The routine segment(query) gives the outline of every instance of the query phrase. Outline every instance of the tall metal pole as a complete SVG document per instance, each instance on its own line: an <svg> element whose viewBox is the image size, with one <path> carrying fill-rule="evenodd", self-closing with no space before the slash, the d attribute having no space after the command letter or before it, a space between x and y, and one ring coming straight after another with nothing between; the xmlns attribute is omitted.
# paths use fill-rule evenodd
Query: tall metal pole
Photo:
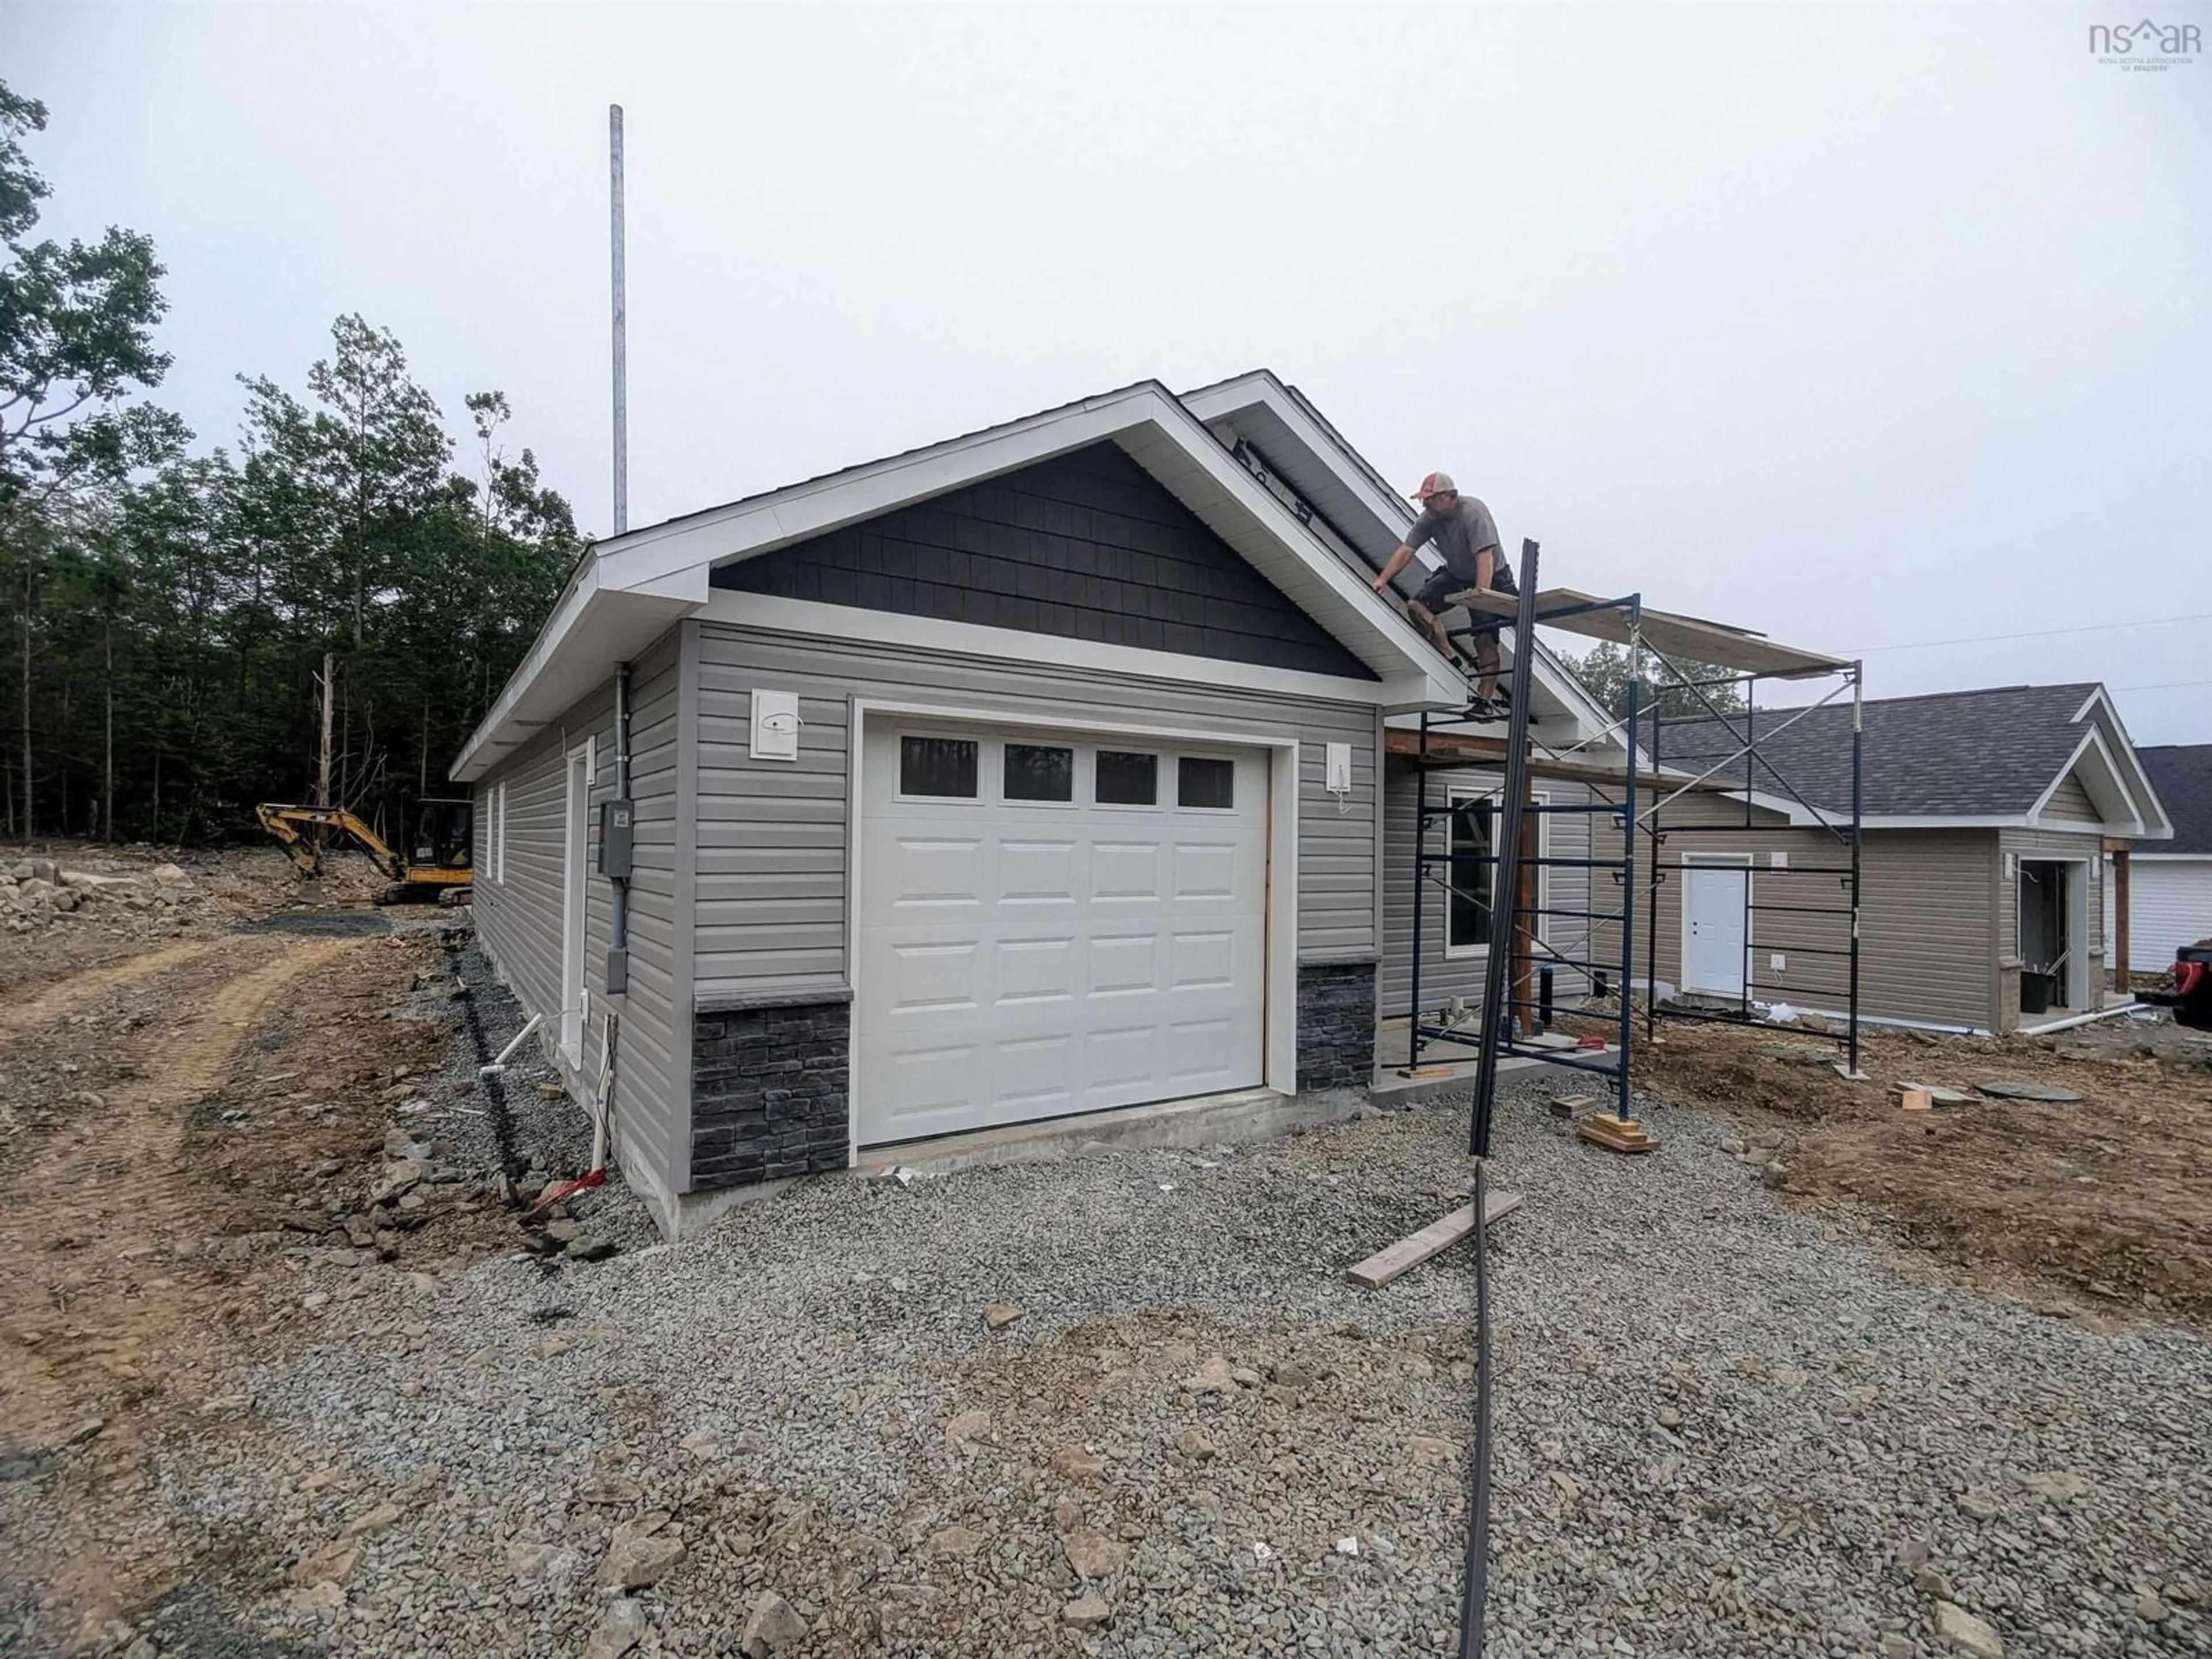
<svg viewBox="0 0 2212 1659"><path fill-rule="evenodd" d="M623 112L618 104L610 106L612 349L612 448L613 534L623 534L628 526L627 470L626 309Z"/></svg>
<svg viewBox="0 0 2212 1659"><path fill-rule="evenodd" d="M1429 779L1428 756L1430 715L1425 709L1419 715L1419 732L1416 759L1416 793L1415 842L1413 863L1413 921L1408 1025L1408 1070L1418 1067L1422 1049L1420 988L1424 935L1424 907L1431 817L1427 792ZM1449 849L1450 830L1447 821L1446 845ZM1446 925L1449 929L1449 908L1447 901Z"/></svg>
<svg viewBox="0 0 2212 1659"><path fill-rule="evenodd" d="M1535 597L1538 588L1539 544L1523 538L1515 625L1515 660L1510 672L1511 700L1504 767L1504 799L1494 842L1488 958L1486 963L1482 1036L1478 1054L1470 1151L1478 1158L1489 1157L1499 1048L1512 1040L1515 1012L1509 995L1509 963L1516 918L1511 894L1517 893L1521 832L1527 793L1531 666L1535 651Z"/></svg>
<svg viewBox="0 0 2212 1659"><path fill-rule="evenodd" d="M1632 1119L1632 970L1635 950L1635 838L1637 832L1641 709L1640 690L1642 661L1641 593L1630 600L1626 757L1626 766L1623 813L1622 928L1623 941L1619 1036L1620 1079L1615 1114L1623 1122ZM1656 938L1657 844L1655 817L1652 856L1655 884L1652 915L1645 925ZM1651 1038L1656 979L1647 978L1646 1039ZM1651 763L1656 774L1658 765L1659 709L1654 702ZM1647 975L1656 975L1656 957L1648 957Z"/></svg>
<svg viewBox="0 0 2212 1659"><path fill-rule="evenodd" d="M1848 1066L1854 1078L1860 1071L1859 1006L1861 961L1861 902L1863 797L1863 668L1862 660L1852 665L1853 721L1851 744L1850 941L1848 1017Z"/></svg>

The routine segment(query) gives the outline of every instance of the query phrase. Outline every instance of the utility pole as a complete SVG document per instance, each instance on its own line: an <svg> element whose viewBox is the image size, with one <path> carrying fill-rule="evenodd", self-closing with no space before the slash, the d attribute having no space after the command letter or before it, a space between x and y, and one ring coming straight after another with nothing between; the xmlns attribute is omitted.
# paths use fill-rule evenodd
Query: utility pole
<svg viewBox="0 0 2212 1659"><path fill-rule="evenodd" d="M613 534L620 535L627 530L626 304L623 112L617 103L610 106L613 442L612 447Z"/></svg>

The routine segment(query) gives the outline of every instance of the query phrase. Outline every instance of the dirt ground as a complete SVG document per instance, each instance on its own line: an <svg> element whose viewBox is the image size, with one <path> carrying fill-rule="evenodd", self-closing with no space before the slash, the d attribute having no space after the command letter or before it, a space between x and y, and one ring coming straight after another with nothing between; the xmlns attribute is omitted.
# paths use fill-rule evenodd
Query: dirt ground
<svg viewBox="0 0 2212 1659"><path fill-rule="evenodd" d="M0 1170L9 1182L0 1240L0 1481L25 1479L72 1444L90 1478L57 1487L62 1502L141 1502L149 1452L168 1437L216 1432L237 1412L214 1382L239 1356L317 1340L300 1297L301 1249L359 1252L428 1273L517 1243L514 1214L474 1185L438 1189L428 1204L357 1236L331 1231L382 1170L410 1080L453 1060L455 1022L422 1014L451 970L436 926L392 933L393 914L365 908L369 877L307 884L270 849L198 854L69 848L0 850L0 869L33 855L125 883L76 910L11 923L0 948ZM1864 1084L1766 1050L1819 1046L1814 1033L1669 1024L1638 1059L1638 1086L1736 1116L1751 1141L1778 1135L1777 1187L1810 1206L1840 1200L1878 1211L1970 1282L2084 1298L2105 1313L2212 1326L2212 1038L2118 1021L2050 1040L1992 1042L1878 1033L1863 1045ZM0 1575L37 1584L41 1604L94 1633L160 1582L159 1560L115 1561L88 1549ZM2063 1105L1986 1100L1912 1115L1890 1103L1888 1085L1907 1079L1966 1089L1999 1079L2055 1083L2084 1097ZM167 896L131 906L117 894ZM347 921L368 931L325 937Z"/></svg>
<svg viewBox="0 0 2212 1659"><path fill-rule="evenodd" d="M1778 1189L1809 1201L1843 1200L1887 1214L1908 1237L1980 1285L2069 1294L2106 1313L2142 1312L2212 1327L2212 1035L2118 1018L2051 1036L1990 1039L1872 1030L1863 1037L1861 1066L1871 1081L1852 1084L1833 1070L1834 1047L1810 1031L1662 1021L1659 1044L1638 1050L1637 1083L1681 1103L1702 1103L1738 1116L1751 1131L1780 1131ZM1987 1099L1921 1112L1900 1110L1890 1091L1906 1080L1972 1092L1982 1083L2044 1084L2080 1094L2078 1103Z"/></svg>
<svg viewBox="0 0 2212 1659"><path fill-rule="evenodd" d="M282 858L250 849L192 861L198 897L147 914L68 914L4 941L12 1000L0 1013L0 1167L9 1188L0 1232L0 1479L24 1478L53 1448L82 1438L92 1443L106 1496L131 1492L149 1443L220 1412L204 1382L240 1346L287 1341L297 1315L284 1296L297 1267L268 1243L286 1235L319 1243L331 1212L380 1167L392 1097L415 1070L441 1064L452 1041L447 1025L392 1017L422 975L439 975L442 951L434 929L395 940L385 913L335 912L372 930L342 938L290 931L300 921L326 928L333 911L296 907L301 884ZM436 1262L511 1227L456 1205L431 1210L393 1255ZM140 1590L95 1556L47 1563L51 1594L93 1612L125 1605ZM60 862L117 875L179 860L175 853L108 854L62 848Z"/></svg>

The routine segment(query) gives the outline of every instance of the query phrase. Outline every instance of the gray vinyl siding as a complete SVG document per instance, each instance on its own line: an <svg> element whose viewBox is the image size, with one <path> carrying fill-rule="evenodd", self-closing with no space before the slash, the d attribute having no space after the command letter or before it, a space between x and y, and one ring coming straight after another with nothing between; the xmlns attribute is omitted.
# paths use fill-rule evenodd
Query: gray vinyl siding
<svg viewBox="0 0 2212 1659"><path fill-rule="evenodd" d="M2059 784L2043 810L2043 817L2048 819L2100 828L2103 818L2076 775L2069 773Z"/></svg>
<svg viewBox="0 0 2212 1659"><path fill-rule="evenodd" d="M1999 832L2000 852L2019 860L2084 860L2075 878L2089 880L2087 937L2082 943L2089 953L2089 982L2093 1000L2106 983L2104 855L2101 834L2073 834L2060 830L2008 829ZM2014 1030L2020 1024L2017 864L2010 880L2004 878L2000 857L1994 888L1998 963L1996 994L2001 1030ZM2070 1004L2039 1019L2090 1011Z"/></svg>
<svg viewBox="0 0 2212 1659"><path fill-rule="evenodd" d="M1384 804L1383 947L1378 977L1380 1013L1386 1018L1404 1015L1412 1009L1414 870L1419 789L1418 769L1410 760L1396 757L1386 762ZM1420 997L1423 1007L1435 1011L1458 996L1479 1005L1484 990L1486 953L1448 954L1446 892L1441 884L1431 880L1422 897ZM1548 908L1586 911L1610 907L1589 904L1591 872L1547 866L1541 902ZM1546 856L1587 857L1590 814L1545 814ZM1502 775L1494 771L1453 769L1431 771L1428 793L1432 805L1444 802L1455 788L1489 793L1502 787ZM1545 941L1561 956L1593 960L1587 921L1561 917L1545 924ZM1533 787L1554 804L1582 803L1589 798L1583 785L1540 781ZM1558 994L1579 994L1586 982L1582 975L1561 968L1554 986ZM1431 850L1446 850L1447 819L1431 814ZM1598 878L1607 893L1618 893L1610 882Z"/></svg>
<svg viewBox="0 0 2212 1659"><path fill-rule="evenodd" d="M1185 723L1224 734L1299 738L1298 955L1302 961L1370 955L1375 949L1376 727L1372 707L1197 686L1039 663L1034 665L855 641L824 641L713 623L699 623L696 984L698 997L770 983L834 986L845 981L848 754L854 698L1086 721ZM797 763L750 759L750 695L755 688L796 693L802 725ZM1354 786L1344 811L1324 788L1325 742L1351 743Z"/></svg>
<svg viewBox="0 0 2212 1659"><path fill-rule="evenodd" d="M603 1018L611 1011L621 1023L613 1109L615 1145L623 1167L635 1178L669 1188L683 1170L671 1158L682 1144L689 1103L677 1090L689 1075L688 1021L674 1018L678 988L673 937L678 649L673 632L632 665L633 799L636 802L629 993L617 1003L605 996L605 963L611 933L612 884L596 873L599 804L613 796L613 678L580 700L475 784L477 872L472 900L477 929L495 971L527 1012L544 1017L545 1041L580 1098L594 1088L602 1060ZM580 1066L571 1073L558 1053L561 997L562 873L567 756L588 738L592 744L592 775L586 815L584 975L589 1004ZM491 846L495 786L506 788L504 879L497 878Z"/></svg>
<svg viewBox="0 0 2212 1659"><path fill-rule="evenodd" d="M1863 1017L1990 1030L1996 934L1993 921L1996 833L1989 830L1867 830L1863 836L1860 1009ZM1635 981L1642 983L1656 943L1656 978L1668 987L1680 984L1682 863L1685 854L1749 854L1753 905L1799 906L1814 912L1848 904L1848 892L1837 870L1850 863L1849 846L1824 830L1788 827L1778 814L1754 810L1751 830L1714 828L1746 823L1742 803L1704 795L1685 798L1666 808L1659 884L1652 889L1650 837L1638 833ZM1849 1004L1849 915L1754 909L1749 920L1753 998L1839 1012ZM1603 928L1601 956L1617 949L1617 931ZM1600 830L1601 847L1618 847L1617 833Z"/></svg>

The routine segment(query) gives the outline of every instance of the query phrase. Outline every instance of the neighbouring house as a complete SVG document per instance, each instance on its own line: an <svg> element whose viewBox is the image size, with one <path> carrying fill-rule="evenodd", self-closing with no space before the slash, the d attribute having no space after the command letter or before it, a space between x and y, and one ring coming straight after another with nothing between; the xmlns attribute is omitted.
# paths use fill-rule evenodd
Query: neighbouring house
<svg viewBox="0 0 2212 1659"><path fill-rule="evenodd" d="M1403 501L1292 388L1261 372L1178 397L1151 381L607 539L590 549L526 657L453 768L477 804L476 921L495 969L547 1029L574 1096L589 1100L613 1029L611 1138L621 1168L672 1233L749 1188L926 1138L1140 1104L1249 1094L1258 1103L1364 1089L1372 1077L1386 845L1377 782L1387 718L1464 702L1464 683L1370 583L1411 516ZM1569 677L1545 658L1538 699L1563 731L1594 712Z"/></svg>
<svg viewBox="0 0 2212 1659"><path fill-rule="evenodd" d="M1866 702L1863 709L1860 1006L1863 1018L1945 1030L2004 1032L2058 1023L2107 1007L2102 869L2107 837L2158 843L2173 834L2159 793L2100 684L2000 688ZM1656 982L1662 994L1783 1001L1811 1012L1838 1013L1848 1000L1849 921L1835 914L1849 860L1851 708L1838 703L1792 719L1790 708L1759 711L1760 765L1727 793L1681 793L1663 807L1656 904L1642 866L1634 983ZM1676 776L1696 776L1741 747L1719 721L1665 721L1657 763ZM1596 954L1619 954L1617 928ZM1638 861L1650 858L1650 837L1638 836Z"/></svg>
<svg viewBox="0 0 2212 1659"><path fill-rule="evenodd" d="M2172 823L2173 836L2169 841L2128 849L2126 889L2129 926L2128 957L2130 971L2155 973L2172 969L2177 949L2212 938L2212 744L2140 747L2136 753ZM2116 902L2105 922L2108 959L2117 961ZM2118 873L2107 859L2107 880L2118 893Z"/></svg>

